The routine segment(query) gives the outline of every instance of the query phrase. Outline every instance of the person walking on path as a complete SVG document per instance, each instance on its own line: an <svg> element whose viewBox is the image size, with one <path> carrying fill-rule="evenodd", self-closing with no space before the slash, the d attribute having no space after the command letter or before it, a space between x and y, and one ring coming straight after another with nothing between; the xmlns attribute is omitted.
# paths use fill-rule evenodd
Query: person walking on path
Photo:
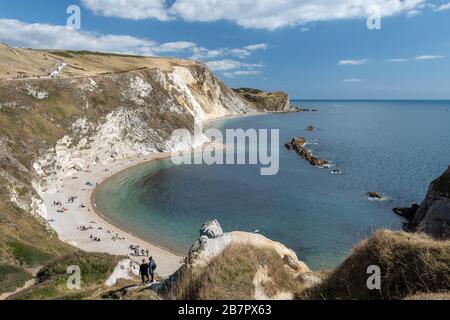
<svg viewBox="0 0 450 320"><path fill-rule="evenodd" d="M140 273L142 281L142 285L146 284L149 280L149 265L144 261L146 260L142 260L142 264L140 266Z"/></svg>
<svg viewBox="0 0 450 320"><path fill-rule="evenodd" d="M151 277L151 283L155 282L154 281L154 274L157 267L157 266L154 260L153 261L153 257L150 257L149 259L148 268L148 272Z"/></svg>

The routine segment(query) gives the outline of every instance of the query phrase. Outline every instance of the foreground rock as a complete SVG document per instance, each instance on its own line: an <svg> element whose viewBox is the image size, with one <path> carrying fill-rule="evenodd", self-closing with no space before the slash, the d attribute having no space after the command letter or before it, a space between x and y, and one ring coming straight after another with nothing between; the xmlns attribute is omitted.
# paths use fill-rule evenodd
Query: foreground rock
<svg viewBox="0 0 450 320"><path fill-rule="evenodd" d="M293 150L310 163L311 165L323 168L327 167L329 165L329 161L320 159L312 154L312 152L304 146L308 143L307 142L306 138L302 137L297 137L299 138L294 138L290 141L285 144L286 148L291 151Z"/></svg>
<svg viewBox="0 0 450 320"><path fill-rule="evenodd" d="M199 298L212 297L206 293L202 296L198 297L199 286L204 288L210 286L217 288L217 286L238 286L243 284L232 283L232 281L241 281L233 278L220 283L215 282L213 274L220 273L220 277L231 276L221 268L235 270L231 273L249 273L243 276L247 279L252 278L248 285L252 286L248 292L253 292L254 296L241 296L231 293L235 297L242 297L248 299L271 298L288 299L293 296L287 288L279 288L268 293L266 289L267 284L272 282L274 264L277 264L277 273L281 273L293 282L299 276L310 272L306 264L299 260L294 252L280 243L270 240L259 234L240 232L223 233L218 221L214 220L204 224L200 230L200 237L191 248L184 264L175 274L165 281L160 291L161 294L178 298ZM306 286L316 282L317 278L304 277L299 285ZM231 298L225 293L227 289L223 287L219 296L213 296L220 299ZM242 264L248 264L255 263L243 268Z"/></svg>
<svg viewBox="0 0 450 320"><path fill-rule="evenodd" d="M415 212L409 210L407 229L411 231L421 231L426 233L435 238L442 239L450 239L450 166L444 174L443 174L431 184L425 199Z"/></svg>

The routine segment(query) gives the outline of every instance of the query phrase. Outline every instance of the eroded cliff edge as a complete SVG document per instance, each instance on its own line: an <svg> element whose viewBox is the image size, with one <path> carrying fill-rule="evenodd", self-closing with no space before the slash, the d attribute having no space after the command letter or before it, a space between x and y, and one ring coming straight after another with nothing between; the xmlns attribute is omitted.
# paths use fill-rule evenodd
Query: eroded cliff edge
<svg viewBox="0 0 450 320"><path fill-rule="evenodd" d="M4 58L0 63L0 197L0 263L23 267L32 267L43 264L57 256L74 250L59 241L42 218L46 209L39 195L43 191L52 192L61 184L62 178L87 170L94 164L102 164L132 155L176 150L198 146L206 141L204 136L198 136L190 143L179 144L171 142L171 135L174 129L185 128L193 132L195 122L231 115L247 114L264 110L257 105L250 103L230 89L203 64L199 62L175 59L138 57L86 52L50 52L19 49L1 45L0 50ZM50 75L52 70L58 70L59 74ZM29 260L28 255L38 258Z"/></svg>
<svg viewBox="0 0 450 320"><path fill-rule="evenodd" d="M407 229L411 231L419 231L424 232L437 239L450 239L450 167L438 178L432 182L425 198L421 205L414 205L410 208L395 208L394 211L408 219Z"/></svg>

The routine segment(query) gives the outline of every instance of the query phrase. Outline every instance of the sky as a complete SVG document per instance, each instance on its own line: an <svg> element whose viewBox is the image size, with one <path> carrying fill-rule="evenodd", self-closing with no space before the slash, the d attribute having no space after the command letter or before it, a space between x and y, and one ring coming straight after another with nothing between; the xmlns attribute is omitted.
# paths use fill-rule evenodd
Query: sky
<svg viewBox="0 0 450 320"><path fill-rule="evenodd" d="M0 41L14 46L44 49L61 49L86 50L188 58L203 61L228 85L234 87L252 87L272 91L287 91L292 98L305 99L450 99L450 0L209 0L44 0L0 1ZM70 19L75 11L66 9L75 5L80 9L80 19Z"/></svg>

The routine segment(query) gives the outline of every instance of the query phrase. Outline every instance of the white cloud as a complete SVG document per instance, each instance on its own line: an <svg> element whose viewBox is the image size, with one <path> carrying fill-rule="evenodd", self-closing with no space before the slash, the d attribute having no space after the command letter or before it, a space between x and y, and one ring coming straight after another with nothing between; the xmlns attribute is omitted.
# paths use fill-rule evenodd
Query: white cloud
<svg viewBox="0 0 450 320"><path fill-rule="evenodd" d="M261 43L257 44L249 45L245 47L244 48L244 49L249 51L266 50L268 48L268 44L266 43Z"/></svg>
<svg viewBox="0 0 450 320"><path fill-rule="evenodd" d="M182 41L170 42L161 44L151 40L124 35L100 34L92 32L76 30L69 27L35 23L36 24L29 24L16 20L4 19L0 19L0 41L7 43L14 46L29 47L39 49L51 49L84 50L142 55L171 54L182 54L186 56L192 55L195 59L207 61L207 60L227 56L237 57L241 59L249 57L257 50L263 50L269 46L263 43L250 45L243 48L239 48L231 49L227 48L215 49L210 49L199 47L194 42ZM238 68L244 67L248 68L252 65L239 62Z"/></svg>
<svg viewBox="0 0 450 320"><path fill-rule="evenodd" d="M214 61L206 62L206 63L211 70L216 71L221 71L225 77L232 78L238 76L242 76L255 75L261 73L261 68L266 67L262 64L256 64L244 63L240 61L232 60L218 60Z"/></svg>
<svg viewBox="0 0 450 320"><path fill-rule="evenodd" d="M263 64L249 64L234 60L215 60L217 61L212 61L206 62L206 63L211 70L216 71L225 71L242 68L252 69L265 67L264 66Z"/></svg>
<svg viewBox="0 0 450 320"><path fill-rule="evenodd" d="M320 1L312 0L285 0L281 1L261 0L229 0L225 1L207 0L177 0L170 10L174 15L188 21L201 21L205 22L223 20L227 20L232 21L244 27L253 28L263 28L273 30L281 27L305 24L312 22L345 19L362 18L368 16L367 11L370 7L376 5L380 7L382 11L382 15L386 17L416 9L424 0L324 0Z"/></svg>
<svg viewBox="0 0 450 320"><path fill-rule="evenodd" d="M443 4L434 8L434 11L438 11L437 12L450 10L450 2L446 4Z"/></svg>
<svg viewBox="0 0 450 320"><path fill-rule="evenodd" d="M56 49L79 50L85 50L147 55L153 55L155 49L159 48L159 44L154 41L125 35L99 34L91 32L80 31L64 26L59 26L35 23L36 24L27 24L17 20L5 19L0 19L0 40L11 45L36 48L37 49Z"/></svg>
<svg viewBox="0 0 450 320"><path fill-rule="evenodd" d="M368 8L375 6L379 6L384 17L411 12L416 13L427 0L326 0L319 1L315 0L283 0L279 1L267 0L176 0L169 8L163 0L82 0L83 6L99 14L116 17L139 20L144 19L158 19L162 21L167 21L171 19L180 19L197 22L208 22L226 20L234 22L241 26L249 28L257 28L273 30L281 27L301 25L313 22L330 20L363 18L368 16Z"/></svg>
<svg viewBox="0 0 450 320"><path fill-rule="evenodd" d="M348 79L342 80L342 82L351 83L363 82L365 80L358 78L350 78L352 79Z"/></svg>
<svg viewBox="0 0 450 320"><path fill-rule="evenodd" d="M224 76L228 78L233 78L237 76L245 76L256 75L261 73L260 70L237 70L239 71L230 72L226 72L225 71Z"/></svg>
<svg viewBox="0 0 450 320"><path fill-rule="evenodd" d="M337 63L340 65L361 65L369 63L369 59L358 59L356 60L341 60Z"/></svg>
<svg viewBox="0 0 450 320"><path fill-rule="evenodd" d="M222 48L211 50L206 48L200 47L193 48L193 52L192 59L200 60L213 59L218 57L222 57L229 56L244 59L250 56L255 52L259 50L265 50L268 48L268 44L264 43L255 44L246 46L242 48Z"/></svg>
<svg viewBox="0 0 450 320"><path fill-rule="evenodd" d="M171 19L166 8L164 0L88 0L81 0L81 3L87 8L100 15L111 17L117 17L136 20L140 20L154 18L163 21L167 21Z"/></svg>
<svg viewBox="0 0 450 320"><path fill-rule="evenodd" d="M187 50L190 50L196 47L196 44L192 42L180 41L176 42L171 42L162 44L154 51L165 52L179 52Z"/></svg>
<svg viewBox="0 0 450 320"><path fill-rule="evenodd" d="M409 60L410 59L399 58L395 58L393 59L389 59L388 62L394 62L392 63L399 62L408 62Z"/></svg>
<svg viewBox="0 0 450 320"><path fill-rule="evenodd" d="M423 55L415 57L415 60L431 60L440 59L444 58L444 56L438 55Z"/></svg>

